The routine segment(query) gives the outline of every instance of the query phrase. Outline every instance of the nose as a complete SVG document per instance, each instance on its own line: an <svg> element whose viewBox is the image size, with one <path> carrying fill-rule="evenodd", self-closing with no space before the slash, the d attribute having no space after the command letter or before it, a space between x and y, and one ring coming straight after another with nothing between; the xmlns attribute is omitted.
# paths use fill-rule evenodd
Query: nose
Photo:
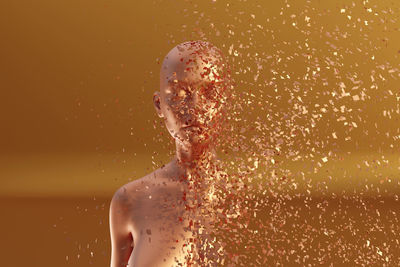
<svg viewBox="0 0 400 267"><path fill-rule="evenodd" d="M185 126L193 125L197 123L196 117L198 112L197 113L197 108L198 96L196 92L194 92L186 97L185 98L183 104L182 102L182 107L181 111L179 115L181 120Z"/></svg>
<svg viewBox="0 0 400 267"><path fill-rule="evenodd" d="M189 107L185 107L182 111L183 111L183 115L181 112L181 120L185 126L193 125L196 124L196 120L193 108Z"/></svg>

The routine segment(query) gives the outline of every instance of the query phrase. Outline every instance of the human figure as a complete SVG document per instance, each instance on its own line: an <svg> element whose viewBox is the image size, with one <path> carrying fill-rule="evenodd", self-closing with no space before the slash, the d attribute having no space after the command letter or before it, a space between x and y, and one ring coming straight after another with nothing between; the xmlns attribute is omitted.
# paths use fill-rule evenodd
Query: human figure
<svg viewBox="0 0 400 267"><path fill-rule="evenodd" d="M195 220L203 217L197 211L208 201L212 200L209 179L216 172L211 170L218 160L215 151L215 145L220 132L230 88L228 68L222 54L219 49L207 42L199 41L190 41L176 46L168 53L163 62L160 73L160 91L154 94L153 101L158 116L164 119L166 127L176 143L176 155L171 162L138 180L129 183L116 190L110 205L110 229L112 246L111 267L130 266L178 266L195 265L199 258L195 244L199 231L206 228L207 221Z"/></svg>

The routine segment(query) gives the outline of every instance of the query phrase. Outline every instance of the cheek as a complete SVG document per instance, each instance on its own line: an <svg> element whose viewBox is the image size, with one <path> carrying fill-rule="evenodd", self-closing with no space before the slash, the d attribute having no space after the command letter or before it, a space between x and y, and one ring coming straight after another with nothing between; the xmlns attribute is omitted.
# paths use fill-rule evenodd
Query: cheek
<svg viewBox="0 0 400 267"><path fill-rule="evenodd" d="M169 120L173 121L178 124L184 121L184 118L188 111L184 102L174 102L174 103L167 105L165 105L165 114L168 116Z"/></svg>
<svg viewBox="0 0 400 267"><path fill-rule="evenodd" d="M203 103L198 109L198 118L204 122L202 123L211 123L216 120L217 120L220 115L220 107L214 103L210 101L209 102Z"/></svg>
<svg viewBox="0 0 400 267"><path fill-rule="evenodd" d="M178 118L172 108L168 106L164 106L162 109L163 111L165 124L169 132L172 134L176 133L179 129L179 122Z"/></svg>

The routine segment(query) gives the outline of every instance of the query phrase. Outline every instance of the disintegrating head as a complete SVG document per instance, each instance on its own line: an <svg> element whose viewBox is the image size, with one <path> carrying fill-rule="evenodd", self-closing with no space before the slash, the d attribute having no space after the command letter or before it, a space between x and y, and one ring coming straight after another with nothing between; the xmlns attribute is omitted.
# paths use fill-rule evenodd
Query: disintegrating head
<svg viewBox="0 0 400 267"><path fill-rule="evenodd" d="M165 119L167 129L170 133L177 141L186 142L191 144L200 143L208 143L214 140L220 130L224 112L229 97L229 93L231 88L229 68L221 51L213 45L207 42L201 41L190 41L178 45L169 52L163 61L160 73L160 92L157 92L154 97L155 106L159 116Z"/></svg>

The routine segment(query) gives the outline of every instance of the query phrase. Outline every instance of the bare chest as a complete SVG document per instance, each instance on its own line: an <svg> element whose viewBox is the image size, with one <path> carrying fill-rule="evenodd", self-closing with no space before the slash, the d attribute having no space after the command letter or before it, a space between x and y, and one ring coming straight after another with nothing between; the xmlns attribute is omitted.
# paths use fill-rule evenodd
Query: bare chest
<svg viewBox="0 0 400 267"><path fill-rule="evenodd" d="M155 206L147 204L142 207L147 209L142 212L141 219L133 221L134 248L130 259L129 266L186 266L185 263L190 255L190 246L192 239L192 232L190 222L182 204L174 205L164 205L166 203Z"/></svg>
<svg viewBox="0 0 400 267"><path fill-rule="evenodd" d="M155 190L143 191L140 197L135 200L132 208L131 221L131 230L133 237L133 251L130 258L128 266L186 266L185 262L191 257L191 244L193 240L192 227L190 217L190 213L187 209L185 198L184 191L176 188L161 189Z"/></svg>

